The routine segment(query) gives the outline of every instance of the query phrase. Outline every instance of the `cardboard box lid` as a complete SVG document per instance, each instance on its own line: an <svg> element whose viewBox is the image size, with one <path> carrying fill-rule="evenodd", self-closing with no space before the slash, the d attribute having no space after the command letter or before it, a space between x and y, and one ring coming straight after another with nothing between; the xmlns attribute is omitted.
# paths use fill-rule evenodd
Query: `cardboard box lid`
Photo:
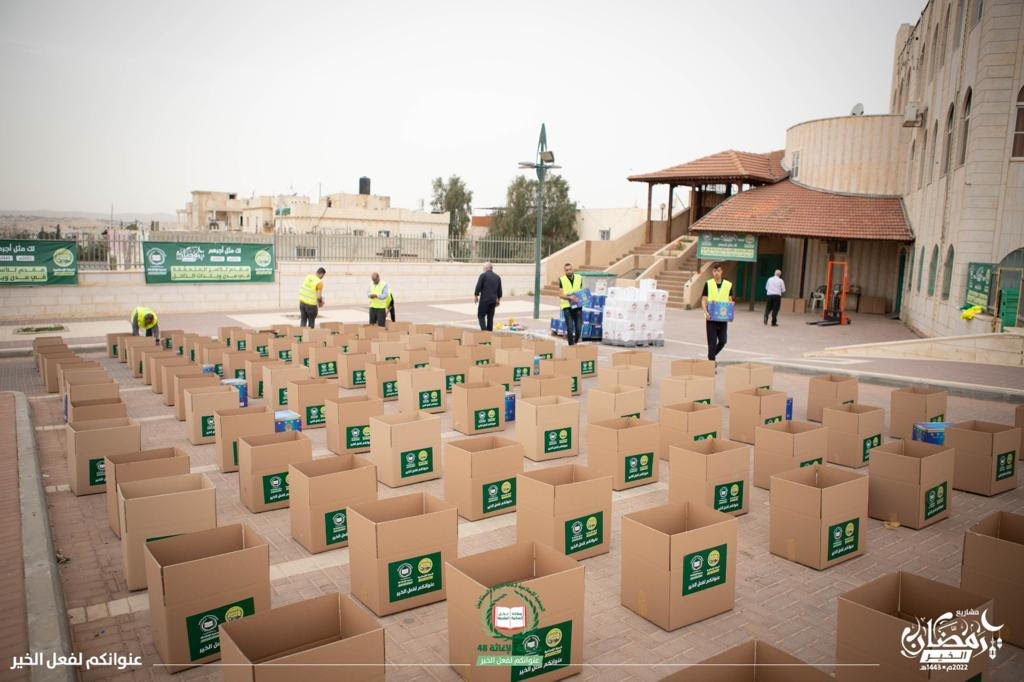
<svg viewBox="0 0 1024 682"><path fill-rule="evenodd" d="M721 438L707 438L702 440L687 442L684 446L670 445L669 450L670 472L676 469L674 462L679 461L679 469L684 475L691 472L700 474L702 478L711 478L737 471L749 471L750 446L744 443Z"/></svg>
<svg viewBox="0 0 1024 682"><path fill-rule="evenodd" d="M832 682L833 677L795 657L762 641L750 640L702 661L700 665L686 668L666 678L672 682L735 682L739 680L746 682Z"/></svg>
<svg viewBox="0 0 1024 682"><path fill-rule="evenodd" d="M683 544L691 544L691 540L718 533L730 527L735 535L736 520L733 516L690 501L679 503L669 503L627 514L622 516L623 528L623 555L641 559L666 570L671 570L673 563L682 558L686 548ZM708 528L710 532L700 532Z"/></svg>
<svg viewBox="0 0 1024 682"><path fill-rule="evenodd" d="M127 453L123 453L106 455L106 460L115 467L158 459L176 458L181 457L188 458L189 456L182 450L176 447L167 447L163 448L156 448Z"/></svg>
<svg viewBox="0 0 1024 682"><path fill-rule="evenodd" d="M933 469L944 466L949 468L949 474L952 478L955 456L955 449L947 445L939 445L917 441L908 441L904 439L897 439L872 448L869 463L869 473L873 476L881 476L911 483L920 483L925 473Z"/></svg>
<svg viewBox="0 0 1024 682"><path fill-rule="evenodd" d="M656 422L642 418L630 417L620 417L589 424L586 436L589 450L607 450L622 451L643 449L652 445L656 448L660 432Z"/></svg>
<svg viewBox="0 0 1024 682"><path fill-rule="evenodd" d="M613 476L601 474L587 467L575 464L564 465L532 470L517 474L517 484L518 504L522 505L527 500L540 509L555 516L578 509L595 498L610 501Z"/></svg>
<svg viewBox="0 0 1024 682"><path fill-rule="evenodd" d="M227 526L182 534L145 545L147 582L151 598L160 598L165 606L199 600L246 585L263 581L269 582L269 546L266 540L245 524L232 524Z"/></svg>
<svg viewBox="0 0 1024 682"><path fill-rule="evenodd" d="M475 478L492 475L503 475L511 470L519 472L523 471L524 446L518 440L494 435L484 435L467 438L446 441L444 445L445 451L445 474L470 478Z"/></svg>
<svg viewBox="0 0 1024 682"><path fill-rule="evenodd" d="M855 403L849 404L825 406L822 411L822 425L844 433L857 434L866 430L876 432L885 430L885 413L883 408L864 404Z"/></svg>
<svg viewBox="0 0 1024 682"><path fill-rule="evenodd" d="M868 478L864 475L843 469L815 464L771 475L771 489L770 504L816 518L825 518L863 506L866 513L868 495Z"/></svg>
<svg viewBox="0 0 1024 682"><path fill-rule="evenodd" d="M125 506L126 512L124 531L128 531L131 518L128 510L145 507L151 507L158 509L167 505L168 496L194 492L211 491L214 496L216 487L205 474L195 473L184 473L119 483L117 494ZM169 514L171 509L165 509Z"/></svg>
<svg viewBox="0 0 1024 682"><path fill-rule="evenodd" d="M375 425L386 434L386 443L381 444L389 446L401 440L406 433L413 433L419 428L425 427L430 429L431 436L436 435L440 438L441 428L441 420L439 415L418 411L414 413L389 413L370 416L371 434ZM371 436L376 443L376 436Z"/></svg>
<svg viewBox="0 0 1024 682"><path fill-rule="evenodd" d="M222 419L229 419L232 417L259 415L267 414L271 423L273 422L273 410L268 406L264 405L260 406L238 407L226 409L217 409L214 414Z"/></svg>
<svg viewBox="0 0 1024 682"><path fill-rule="evenodd" d="M956 423L946 428L946 436L948 440L952 434L954 438L964 436L984 439L994 448L1008 447L1015 450L1019 447L1020 437L1020 428L1010 425L978 420L972 420ZM966 435L962 432L971 432Z"/></svg>
<svg viewBox="0 0 1024 682"><path fill-rule="evenodd" d="M421 492L354 504L349 507L349 527L362 526L366 536L372 538L373 556L381 558L423 547L435 547L458 543L457 505L439 499L427 493Z"/></svg>
<svg viewBox="0 0 1024 682"><path fill-rule="evenodd" d="M126 427L137 427L139 426L135 420L125 417L91 420L85 420L74 422L69 422L66 427L73 432L95 431L109 429L114 429Z"/></svg>
<svg viewBox="0 0 1024 682"><path fill-rule="evenodd" d="M997 511L990 514L966 531L962 561L964 567L974 569L983 574L996 577L1011 583L1024 584L1024 578L1019 567L1024 566L1024 515L1001 511Z"/></svg>
<svg viewBox="0 0 1024 682"><path fill-rule="evenodd" d="M300 431L287 431L264 434L252 434L239 436L239 443L246 443L252 448L257 448L265 446L271 446L283 443L298 441L309 441L308 437Z"/></svg>
<svg viewBox="0 0 1024 682"><path fill-rule="evenodd" d="M293 463L289 465L296 470L299 474L308 478L314 478L376 466L373 462L362 456L351 454L342 454L301 462Z"/></svg>
<svg viewBox="0 0 1024 682"><path fill-rule="evenodd" d="M589 389L588 395L592 397L596 394L604 394L609 396L613 399L621 395L629 394L644 395L644 388L636 386L615 384L610 386L596 387Z"/></svg>
<svg viewBox="0 0 1024 682"><path fill-rule="evenodd" d="M858 379L852 376L836 374L826 374L811 377L810 382L815 383L836 384L851 383L858 384Z"/></svg>

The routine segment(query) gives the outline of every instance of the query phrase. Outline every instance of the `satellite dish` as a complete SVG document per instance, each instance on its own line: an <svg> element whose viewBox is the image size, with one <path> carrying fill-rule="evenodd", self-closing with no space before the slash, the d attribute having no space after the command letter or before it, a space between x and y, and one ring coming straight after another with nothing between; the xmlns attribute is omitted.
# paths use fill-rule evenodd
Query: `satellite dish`
<svg viewBox="0 0 1024 682"><path fill-rule="evenodd" d="M863 103L856 103L853 107L850 113L851 116L858 116L863 115L864 111Z"/></svg>

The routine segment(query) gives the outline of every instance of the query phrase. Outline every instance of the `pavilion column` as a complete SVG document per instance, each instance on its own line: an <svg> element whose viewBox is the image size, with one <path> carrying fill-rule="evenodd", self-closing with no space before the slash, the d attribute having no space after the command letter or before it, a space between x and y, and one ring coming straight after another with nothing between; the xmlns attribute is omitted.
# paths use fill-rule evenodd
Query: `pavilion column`
<svg viewBox="0 0 1024 682"><path fill-rule="evenodd" d="M671 226L673 206L674 185L669 182L667 219L666 228L665 243L669 242L671 238Z"/></svg>
<svg viewBox="0 0 1024 682"><path fill-rule="evenodd" d="M654 183L648 182L647 185L647 226L644 231L644 244L649 244L651 241L651 194L654 190Z"/></svg>

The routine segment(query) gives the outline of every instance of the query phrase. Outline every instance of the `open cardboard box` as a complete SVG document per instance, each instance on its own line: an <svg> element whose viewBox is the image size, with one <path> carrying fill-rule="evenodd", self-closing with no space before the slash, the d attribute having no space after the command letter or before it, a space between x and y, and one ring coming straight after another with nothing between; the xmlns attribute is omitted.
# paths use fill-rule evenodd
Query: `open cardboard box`
<svg viewBox="0 0 1024 682"><path fill-rule="evenodd" d="M827 453L827 429L823 426L807 422L793 421L783 421L756 427L755 434L753 469L753 486L765 489L769 489L771 476L789 470L828 462Z"/></svg>
<svg viewBox="0 0 1024 682"><path fill-rule="evenodd" d="M736 516L746 514L749 510L750 480L750 445L725 439L709 438L682 446L669 446L669 501L674 502L690 501Z"/></svg>
<svg viewBox="0 0 1024 682"><path fill-rule="evenodd" d="M688 375L709 377L714 378L716 375L716 363L710 360L693 358L686 358L672 361L670 368L670 376L684 376Z"/></svg>
<svg viewBox="0 0 1024 682"><path fill-rule="evenodd" d="M456 350L456 356L467 361L470 366L478 366L492 364L495 362L495 348L491 345L478 344L470 345L462 344Z"/></svg>
<svg viewBox="0 0 1024 682"><path fill-rule="evenodd" d="M445 387L447 393L451 393L454 386L458 384L463 384L467 382L467 376L471 364L468 359L455 356L444 356L435 354L431 354L428 361L431 368L444 370L445 376Z"/></svg>
<svg viewBox="0 0 1024 682"><path fill-rule="evenodd" d="M107 456L105 460L105 484L107 515L110 528L119 539L122 535L118 505L117 485L120 483L190 473L190 457L178 448L158 448Z"/></svg>
<svg viewBox="0 0 1024 682"><path fill-rule="evenodd" d="M659 434L658 457L663 460L668 460L670 446L686 447L690 443L711 438L717 438L725 432L722 427L723 419L723 411L721 407L692 401L673 404L662 401L659 411Z"/></svg>
<svg viewBox="0 0 1024 682"><path fill-rule="evenodd" d="M521 398L527 398L547 396L563 396L567 398L572 398L572 391L573 379L568 376L524 376L521 380L521 389L520 394Z"/></svg>
<svg viewBox="0 0 1024 682"><path fill-rule="evenodd" d="M1016 453L1021 437L1019 428L992 422L974 420L955 424L946 428L945 445L955 449L954 488L982 495L994 495L1017 488Z"/></svg>
<svg viewBox="0 0 1024 682"><path fill-rule="evenodd" d="M807 410L807 421L822 422L822 408L844 405L851 405L858 402L859 388L858 378L845 375L828 374L809 378Z"/></svg>
<svg viewBox="0 0 1024 682"><path fill-rule="evenodd" d="M79 376L91 383L68 383L64 396L64 417L67 422L69 406L72 401L85 401L102 399L111 400L120 399L120 385L105 375L90 376L94 372L83 372L79 373L72 373L69 378L73 381Z"/></svg>
<svg viewBox="0 0 1024 682"><path fill-rule="evenodd" d="M273 410L289 409L296 411L289 403L288 386L290 381L309 379L308 369L300 364L293 364L282 367L276 367L272 365L263 366L263 373L265 398Z"/></svg>
<svg viewBox="0 0 1024 682"><path fill-rule="evenodd" d="M578 345L567 346L562 349L562 357L579 364L576 368L581 378L587 378L595 376L597 372L596 364L598 355L598 350L596 346L585 344L576 344ZM617 381L613 383L631 383L627 382Z"/></svg>
<svg viewBox="0 0 1024 682"><path fill-rule="evenodd" d="M467 383L485 383L500 384L506 392L513 389L514 368L510 365L504 365L493 363L491 364L476 366L471 366L467 373Z"/></svg>
<svg viewBox="0 0 1024 682"><path fill-rule="evenodd" d="M262 358L254 360L246 360L245 367L247 387L248 394L250 399L264 398L264 368L269 366L272 367L287 367L286 363L281 361L269 358Z"/></svg>
<svg viewBox="0 0 1024 682"><path fill-rule="evenodd" d="M315 379L293 379L287 383L287 390L289 403L288 408L300 415L303 430L314 428L324 428L326 424L326 411L327 401L338 397L339 391L337 383L333 380L319 378Z"/></svg>
<svg viewBox="0 0 1024 682"><path fill-rule="evenodd" d="M127 406L119 397L113 398L106 398L69 400L67 421L81 422L91 420L127 417Z"/></svg>
<svg viewBox="0 0 1024 682"><path fill-rule="evenodd" d="M290 465L288 479L290 491L290 516L292 537L312 554L348 546L348 508L354 504L377 499L377 478L375 466L369 459L356 455L344 454Z"/></svg>
<svg viewBox="0 0 1024 682"><path fill-rule="evenodd" d="M710 404L714 396L715 386L715 378L698 375L673 375L661 378L660 389L660 397L662 404L675 404L687 402L697 402Z"/></svg>
<svg viewBox="0 0 1024 682"><path fill-rule="evenodd" d="M57 375L58 395L62 398L65 396L67 388L67 377L83 373L94 372L106 372L100 363L93 361L85 361L80 363L69 365L62 365L58 367Z"/></svg>
<svg viewBox="0 0 1024 682"><path fill-rule="evenodd" d="M238 440L240 436L259 435L275 433L274 412L266 406L252 406L244 408L219 409L215 413L216 449L218 469L223 473L238 471Z"/></svg>
<svg viewBox="0 0 1024 682"><path fill-rule="evenodd" d="M420 411L431 413L441 413L446 410L445 397L445 374L443 369L425 368L399 369L397 373L399 402L399 407L402 412L410 413Z"/></svg>
<svg viewBox="0 0 1024 682"><path fill-rule="evenodd" d="M253 361L261 359L260 354L253 350L238 350L234 351L225 351L222 356L223 366L223 378L234 378L247 379L246 362Z"/></svg>
<svg viewBox="0 0 1024 682"><path fill-rule="evenodd" d="M869 467L869 515L873 518L916 529L920 529L949 517L951 513L955 460L955 451L947 445L940 446L916 441L895 440L873 449Z"/></svg>
<svg viewBox="0 0 1024 682"><path fill-rule="evenodd" d="M471 521L512 512L516 510L516 475L524 470L524 449L521 443L504 437L488 435L447 441L444 445L444 499L457 505L459 516Z"/></svg>
<svg viewBox="0 0 1024 682"><path fill-rule="evenodd" d="M519 385L523 377L531 376L532 372L534 355L530 350L526 350L520 347L515 348L499 348L495 350L495 359L497 364L511 366L513 371L512 378L514 384Z"/></svg>
<svg viewBox="0 0 1024 682"><path fill-rule="evenodd" d="M891 394L890 425L890 436L912 441L913 427L915 423L928 421L939 422L947 421L947 408L948 394L946 390L924 386L913 386L894 389Z"/></svg>
<svg viewBox="0 0 1024 682"><path fill-rule="evenodd" d="M580 395L582 387L579 363L562 357L564 358L542 359L539 366L539 375L543 377L554 376L565 376L570 378L571 384L571 395L575 396Z"/></svg>
<svg viewBox="0 0 1024 682"><path fill-rule="evenodd" d="M71 491L77 496L106 492L105 456L141 451L141 428L137 422L128 418L122 417L110 419L69 422L65 428L66 436L68 477Z"/></svg>
<svg viewBox="0 0 1024 682"><path fill-rule="evenodd" d="M397 400L399 395L397 370L410 368L406 365L395 360L381 361L367 360L366 365L366 391L368 396L386 401Z"/></svg>
<svg viewBox="0 0 1024 682"><path fill-rule="evenodd" d="M165 375L164 368L169 367L194 367L194 365L183 356L175 355L171 357L157 357L153 359L151 363L153 368L152 373L151 391L156 394L164 394L167 389L165 386Z"/></svg>
<svg viewBox="0 0 1024 682"><path fill-rule="evenodd" d="M729 396L730 414L729 426L730 439L751 444L755 443L755 436L757 427L784 421L786 408L786 395L779 391L761 388L753 388L734 392Z"/></svg>
<svg viewBox="0 0 1024 682"><path fill-rule="evenodd" d="M452 395L453 414L452 423L453 429L465 435L474 435L505 430L505 391L503 385L480 382L467 382L469 383L454 385Z"/></svg>
<svg viewBox="0 0 1024 682"><path fill-rule="evenodd" d="M309 438L299 431L287 431L273 434L239 436L239 492L241 501L251 512L256 513L289 507L290 493L288 478L289 465L312 461L312 448Z"/></svg>
<svg viewBox="0 0 1024 682"><path fill-rule="evenodd" d="M653 354L649 351L633 350L616 352L611 355L612 366L626 366L643 367L647 369L647 384L651 383L651 372L653 361Z"/></svg>
<svg viewBox="0 0 1024 682"><path fill-rule="evenodd" d="M629 417L608 420L589 424L587 428L587 447L588 465L593 471L613 476L613 490L623 490L657 482L659 475L659 464L656 454L660 437L658 425L650 420Z"/></svg>
<svg viewBox="0 0 1024 682"><path fill-rule="evenodd" d="M237 407L238 403L237 394L229 387L222 385L219 377L215 374L201 372L199 375L175 375L174 380L174 386L175 396L174 400L175 414L178 421L186 422L187 417L186 413L187 403L185 397L185 392L202 388L215 390L222 393L225 388L234 396L232 406Z"/></svg>
<svg viewBox="0 0 1024 682"><path fill-rule="evenodd" d="M464 330L461 335L461 347L481 345L488 346L493 345L494 332L488 331L476 331Z"/></svg>
<svg viewBox="0 0 1024 682"><path fill-rule="evenodd" d="M186 389L184 393L186 427L188 431L189 442L195 445L214 443L216 439L216 426L215 413L220 410L228 410L238 407L238 395L235 389L229 386L219 384L214 386L202 386Z"/></svg>
<svg viewBox="0 0 1024 682"><path fill-rule="evenodd" d="M311 378L329 378L336 379L338 376L338 368L339 356L343 355L343 351L338 346L322 346L311 348L308 354L310 362L308 367Z"/></svg>
<svg viewBox="0 0 1024 682"><path fill-rule="evenodd" d="M646 367L625 365L616 365L597 368L598 387L608 387L620 385L646 388L648 381L648 371Z"/></svg>
<svg viewBox="0 0 1024 682"><path fill-rule="evenodd" d="M753 389L761 389L770 390L773 379L773 366L754 363L737 363L725 366L725 387L726 405L731 407L732 393L739 391L745 391Z"/></svg>
<svg viewBox="0 0 1024 682"><path fill-rule="evenodd" d="M580 406L578 400L560 395L549 395L522 399L517 402L515 437L524 446L524 455L534 461L543 461L565 457L576 456L579 452L579 442L581 438L580 423Z"/></svg>
<svg viewBox="0 0 1024 682"><path fill-rule="evenodd" d="M588 399L587 420L589 424L617 418L633 417L638 419L644 416L645 408L645 392L643 388L630 385L617 385L604 387L600 386L588 390Z"/></svg>
<svg viewBox="0 0 1024 682"><path fill-rule="evenodd" d="M377 466L378 480L392 488L439 478L441 474L441 421L440 416L417 412L417 413L382 414L370 416L370 446L371 458Z"/></svg>
<svg viewBox="0 0 1024 682"><path fill-rule="evenodd" d="M161 369L162 399L164 406L175 406L176 402L176 377L181 377L202 378L204 375L202 368L192 363L182 365L164 365Z"/></svg>
<svg viewBox="0 0 1024 682"><path fill-rule="evenodd" d="M349 454L370 452L371 446L370 417L384 414L383 401L362 395L328 398L326 405L327 448L337 454Z"/></svg>
<svg viewBox="0 0 1024 682"><path fill-rule="evenodd" d="M516 532L517 542L535 541L540 542L576 559L583 559L609 552L611 537L611 510L612 476L600 474L587 467L574 464L566 464L517 474L517 491Z"/></svg>
<svg viewBox="0 0 1024 682"><path fill-rule="evenodd" d="M795 657L762 641L750 640L702 661L698 664L662 678L660 682L734 682L738 680L745 682L833 682L833 677Z"/></svg>
<svg viewBox="0 0 1024 682"><path fill-rule="evenodd" d="M861 404L849 403L823 407L822 422L827 431L827 457L830 462L854 468L862 467L868 465L872 450L882 444L885 424L885 416L882 408Z"/></svg>
<svg viewBox="0 0 1024 682"><path fill-rule="evenodd" d="M1019 647L1024 646L1024 576L1019 569L1024 563L1024 515L997 510L966 530L963 547L960 588L974 593L993 596L993 611L989 619L990 623L1003 624L1001 635L1004 640Z"/></svg>
<svg viewBox="0 0 1024 682"><path fill-rule="evenodd" d="M554 358L556 347L555 342L549 339L525 338L522 343L522 348L531 352L534 357L538 357L542 359L550 359Z"/></svg>

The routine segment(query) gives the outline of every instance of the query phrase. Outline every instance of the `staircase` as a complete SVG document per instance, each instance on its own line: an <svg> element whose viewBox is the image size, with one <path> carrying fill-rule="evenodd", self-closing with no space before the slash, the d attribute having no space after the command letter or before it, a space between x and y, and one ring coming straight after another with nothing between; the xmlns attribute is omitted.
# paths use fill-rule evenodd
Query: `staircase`
<svg viewBox="0 0 1024 682"><path fill-rule="evenodd" d="M659 288L667 291L669 295L667 307L679 309L685 308L685 301L683 297L683 290L685 285L695 274L698 266L696 258L692 256L685 259L677 269L668 270L658 275L657 279Z"/></svg>
<svg viewBox="0 0 1024 682"><path fill-rule="evenodd" d="M637 255L651 255L665 247L664 242L654 244L643 244L636 246L626 253L621 255L604 265L590 264L575 265L576 272L591 271L607 271L609 267L630 256ZM546 283L540 292L545 296L560 296L561 289L557 282ZM635 279L642 270L636 269L618 274L622 279ZM684 278L678 286L680 297L682 292L682 283L686 283ZM696 264L694 260L692 269L696 269ZM673 271L671 275L675 276L677 271ZM661 281L659 276L659 287Z"/></svg>

